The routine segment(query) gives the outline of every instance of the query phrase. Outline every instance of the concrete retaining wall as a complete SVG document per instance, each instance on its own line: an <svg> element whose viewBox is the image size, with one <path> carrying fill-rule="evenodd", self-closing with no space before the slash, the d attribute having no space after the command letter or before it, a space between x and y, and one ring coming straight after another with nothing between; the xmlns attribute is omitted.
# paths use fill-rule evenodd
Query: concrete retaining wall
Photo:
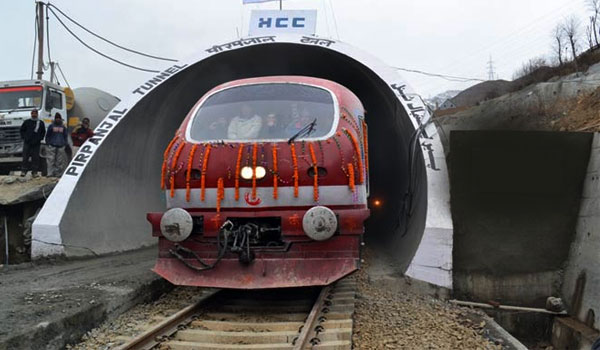
<svg viewBox="0 0 600 350"><path fill-rule="evenodd" d="M576 229L575 239L572 243L562 288L562 293L569 307L570 314L595 329L600 329L600 134L596 133L593 139L591 153L583 188L583 194Z"/></svg>
<svg viewBox="0 0 600 350"><path fill-rule="evenodd" d="M546 298L551 295L559 295L562 276L561 272L568 257L570 244L574 236L583 181L593 135L582 133L527 132L499 131L454 131L450 137L451 206L454 225L454 287L457 297L483 301L494 300L509 304L536 306L544 306Z"/></svg>

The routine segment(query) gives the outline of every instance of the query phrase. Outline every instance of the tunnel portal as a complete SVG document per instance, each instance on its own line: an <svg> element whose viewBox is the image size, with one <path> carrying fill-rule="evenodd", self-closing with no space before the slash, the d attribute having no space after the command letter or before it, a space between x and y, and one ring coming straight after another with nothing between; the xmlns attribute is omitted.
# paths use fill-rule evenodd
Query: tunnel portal
<svg viewBox="0 0 600 350"><path fill-rule="evenodd" d="M421 99L410 90L393 68L346 44L324 39L291 36L282 38L270 37L243 39L209 48L196 57L176 64L131 91L131 96L118 105L95 130L101 136L91 140L72 162L34 223L32 257L63 253L68 256L90 254L89 248L98 254L137 248L154 242L145 218L146 212L165 210L165 197L159 187L163 152L181 122L198 99L215 86L236 79L274 75L300 75L327 79L342 84L357 95L365 107L369 138L370 176L370 202L379 204L372 205L365 236L367 243L383 248L392 255L400 268L405 271L414 257L424 232L431 226L433 232L443 231L451 236L451 224L447 198L447 175L444 156L437 134L425 125L429 115ZM439 284L452 279L445 275Z"/></svg>

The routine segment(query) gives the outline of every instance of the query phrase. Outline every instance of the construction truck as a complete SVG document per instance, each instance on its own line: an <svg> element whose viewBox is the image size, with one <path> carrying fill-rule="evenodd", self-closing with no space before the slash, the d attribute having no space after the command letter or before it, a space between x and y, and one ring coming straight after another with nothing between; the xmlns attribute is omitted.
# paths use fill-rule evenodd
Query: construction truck
<svg viewBox="0 0 600 350"><path fill-rule="evenodd" d="M90 127L94 128L120 100L114 96L95 88L78 88L73 90L44 80L20 80L0 82L0 162L4 164L19 162L22 151L22 141L20 135L20 128L23 122L30 118L31 109L38 110L38 118L44 122L47 128L53 121L54 116L57 112L61 114L70 130L81 122L79 121L85 117L90 118Z"/></svg>

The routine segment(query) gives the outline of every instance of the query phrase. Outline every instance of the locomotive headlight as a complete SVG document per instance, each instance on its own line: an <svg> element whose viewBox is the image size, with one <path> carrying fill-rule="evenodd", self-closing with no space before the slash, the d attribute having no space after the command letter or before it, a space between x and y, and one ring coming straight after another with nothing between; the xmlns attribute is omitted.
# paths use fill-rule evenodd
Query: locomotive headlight
<svg viewBox="0 0 600 350"><path fill-rule="evenodd" d="M243 179L248 180L252 179L255 170L256 177L257 179L261 179L265 177L266 173L266 169L265 168L261 166L257 166L254 171L251 167L248 166L244 166L241 170L240 174Z"/></svg>
<svg viewBox="0 0 600 350"><path fill-rule="evenodd" d="M257 179L261 179L265 177L266 173L266 169L265 168L261 166L257 166L255 169Z"/></svg>
<svg viewBox="0 0 600 350"><path fill-rule="evenodd" d="M160 225L161 232L165 238L173 242L180 242L188 238L192 231L193 225L192 217L186 210L179 208L172 208L165 212L161 218Z"/></svg>
<svg viewBox="0 0 600 350"><path fill-rule="evenodd" d="M315 206L306 212L303 218L302 224L304 232L312 239L319 241L327 240L333 236L336 231L338 223L335 213L329 208L322 206Z"/></svg>
<svg viewBox="0 0 600 350"><path fill-rule="evenodd" d="M247 180L252 179L253 173L252 167L246 166L241 169L241 173L240 174L242 178Z"/></svg>

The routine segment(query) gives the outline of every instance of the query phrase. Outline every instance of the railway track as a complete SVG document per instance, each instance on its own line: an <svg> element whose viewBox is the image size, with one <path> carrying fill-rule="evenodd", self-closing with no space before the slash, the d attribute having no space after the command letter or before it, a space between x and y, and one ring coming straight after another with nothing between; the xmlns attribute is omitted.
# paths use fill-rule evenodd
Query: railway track
<svg viewBox="0 0 600 350"><path fill-rule="evenodd" d="M204 293L198 301L161 320L141 334L121 346L119 350L161 349L185 350L228 349L302 350L307 349L333 350L352 349L352 317L354 310L356 283L353 278L347 278L327 287L260 291L211 290Z"/></svg>

